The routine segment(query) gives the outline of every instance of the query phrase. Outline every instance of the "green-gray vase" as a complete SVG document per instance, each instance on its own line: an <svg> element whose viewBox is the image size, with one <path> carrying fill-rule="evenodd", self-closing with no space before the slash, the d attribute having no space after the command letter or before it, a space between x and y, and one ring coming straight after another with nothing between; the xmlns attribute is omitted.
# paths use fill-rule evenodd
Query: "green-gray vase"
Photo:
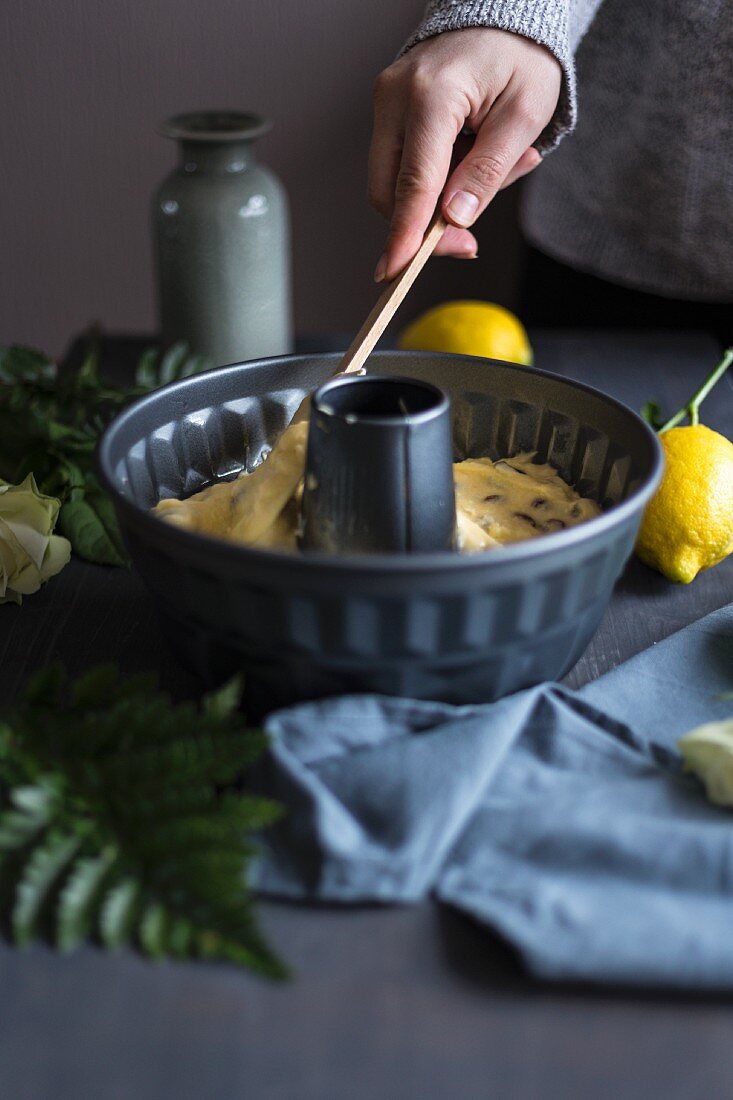
<svg viewBox="0 0 733 1100"><path fill-rule="evenodd" d="M292 322L289 221L287 199L283 188L273 173L256 162L253 142L271 127L257 115L220 111L178 115L162 125L159 132L180 142L181 162L162 183L154 197L154 230L161 334L165 346L184 340L192 353L203 354L215 365L292 352Z"/></svg>

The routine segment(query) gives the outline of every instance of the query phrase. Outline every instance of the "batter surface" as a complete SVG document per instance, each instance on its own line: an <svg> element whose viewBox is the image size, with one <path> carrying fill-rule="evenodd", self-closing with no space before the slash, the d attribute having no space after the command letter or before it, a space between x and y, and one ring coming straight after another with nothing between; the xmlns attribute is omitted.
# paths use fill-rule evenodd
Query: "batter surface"
<svg viewBox="0 0 733 1100"><path fill-rule="evenodd" d="M474 552L539 536L579 524L601 513L596 502L579 496L550 465L534 463L532 454L522 454L494 462L488 458L470 459L454 464L457 517L457 549L463 552ZM290 425L269 457L251 473L242 473L235 480L217 483L184 500L162 500L153 511L162 518L182 528L245 545L296 552L308 426L305 422ZM257 474L267 466L267 477Z"/></svg>

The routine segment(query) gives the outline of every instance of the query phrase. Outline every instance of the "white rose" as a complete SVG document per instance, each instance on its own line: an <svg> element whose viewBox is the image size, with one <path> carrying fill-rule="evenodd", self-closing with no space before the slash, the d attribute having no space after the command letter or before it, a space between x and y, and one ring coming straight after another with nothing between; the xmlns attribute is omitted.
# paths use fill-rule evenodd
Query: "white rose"
<svg viewBox="0 0 733 1100"><path fill-rule="evenodd" d="M61 505L57 499L41 494L38 490L33 475L29 474L21 484L13 485L0 480L0 603L12 602L22 603L22 596L36 592L44 582L61 571L70 559L71 546L66 538L52 534Z"/></svg>

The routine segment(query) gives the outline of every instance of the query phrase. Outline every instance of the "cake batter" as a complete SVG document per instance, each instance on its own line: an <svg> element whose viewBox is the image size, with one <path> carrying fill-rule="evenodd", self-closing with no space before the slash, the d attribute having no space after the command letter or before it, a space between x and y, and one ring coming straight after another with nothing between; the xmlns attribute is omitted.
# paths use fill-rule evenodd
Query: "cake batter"
<svg viewBox="0 0 733 1100"><path fill-rule="evenodd" d="M574 491L551 465L535 463L530 453L494 461L488 458L468 459L454 464L457 520L457 549L462 552L475 552L573 527L601 513L597 504ZM241 473L235 480L219 482L183 500L169 499L159 502L154 511L160 517L184 529L249 546L297 552L308 422L292 423L268 458L250 473ZM257 474L267 468L267 477Z"/></svg>

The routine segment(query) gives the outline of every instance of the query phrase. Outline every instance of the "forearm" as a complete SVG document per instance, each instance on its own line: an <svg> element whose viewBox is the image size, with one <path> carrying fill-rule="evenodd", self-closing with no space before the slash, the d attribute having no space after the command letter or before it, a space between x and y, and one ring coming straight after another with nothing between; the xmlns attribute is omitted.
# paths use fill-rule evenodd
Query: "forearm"
<svg viewBox="0 0 733 1100"><path fill-rule="evenodd" d="M603 0L431 0L421 23L402 49L403 54L420 42L444 32L477 27L491 27L519 34L547 48L557 59L562 69L563 77L559 99L553 118L534 144L543 154L554 148L563 136L574 128L576 116L575 71L573 57L575 50Z"/></svg>

